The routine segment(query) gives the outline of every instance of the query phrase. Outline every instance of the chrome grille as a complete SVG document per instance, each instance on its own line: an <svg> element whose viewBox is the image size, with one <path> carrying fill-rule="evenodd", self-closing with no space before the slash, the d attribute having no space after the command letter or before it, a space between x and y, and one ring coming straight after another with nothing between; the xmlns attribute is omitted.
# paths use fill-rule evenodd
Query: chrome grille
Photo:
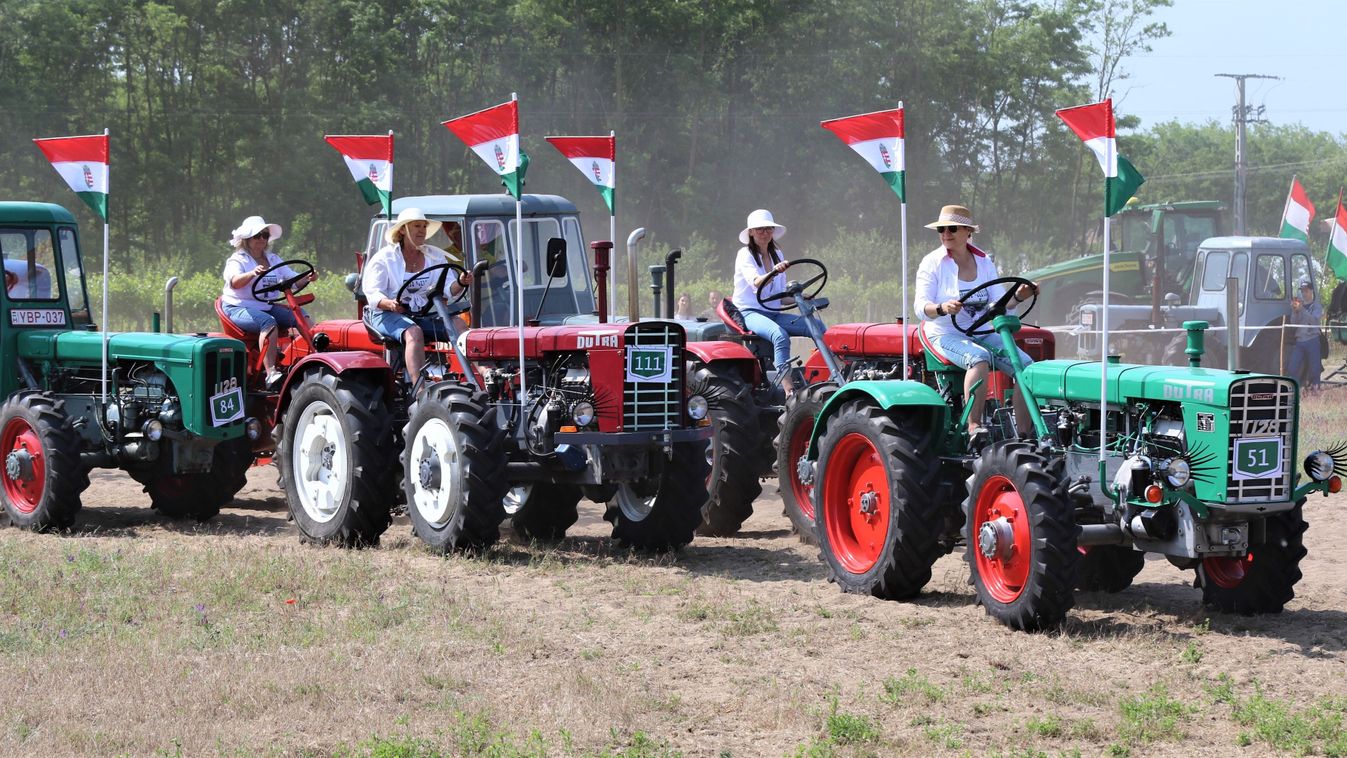
<svg viewBox="0 0 1347 758"><path fill-rule="evenodd" d="M676 324L664 322L642 322L628 327L624 335L624 348L643 346L672 346L670 382L636 382L623 380L623 430L628 431L660 430L683 427L682 403L684 379L684 367L683 348L685 340L683 329Z"/></svg>
<svg viewBox="0 0 1347 758"><path fill-rule="evenodd" d="M1227 503L1284 501L1290 498L1294 466L1291 459L1297 397L1295 384L1288 379L1273 377L1256 377L1234 383L1230 389L1230 439L1227 454L1230 475L1227 491ZM1235 457L1236 441L1240 439L1253 439L1279 437L1281 441L1281 474L1271 477L1238 480L1233 477L1237 462Z"/></svg>

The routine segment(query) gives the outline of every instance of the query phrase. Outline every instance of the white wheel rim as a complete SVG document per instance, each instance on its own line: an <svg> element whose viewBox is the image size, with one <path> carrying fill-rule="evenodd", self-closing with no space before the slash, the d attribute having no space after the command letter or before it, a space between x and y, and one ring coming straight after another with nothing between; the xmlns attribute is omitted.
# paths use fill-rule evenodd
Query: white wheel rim
<svg viewBox="0 0 1347 758"><path fill-rule="evenodd" d="M435 527L447 524L455 510L454 505L466 494L462 490L464 460L461 455L458 440L444 420L432 418L419 428L412 442L410 470L405 473L412 485L412 504L424 520Z"/></svg>
<svg viewBox="0 0 1347 758"><path fill-rule="evenodd" d="M295 442L291 456L291 467L301 506L308 517L319 523L328 523L341 511L348 498L351 473L345 432L338 415L330 405L320 400L315 400L306 406L297 423Z"/></svg>
<svg viewBox="0 0 1347 758"><path fill-rule="evenodd" d="M630 484L623 483L618 486L616 497L620 511L630 522L639 522L648 517L653 510L658 497L658 492L647 497L643 497L635 492Z"/></svg>
<svg viewBox="0 0 1347 758"><path fill-rule="evenodd" d="M504 508L507 516L514 516L519 512L527 501L533 489L533 485L519 485L511 488L506 494L503 500Z"/></svg>

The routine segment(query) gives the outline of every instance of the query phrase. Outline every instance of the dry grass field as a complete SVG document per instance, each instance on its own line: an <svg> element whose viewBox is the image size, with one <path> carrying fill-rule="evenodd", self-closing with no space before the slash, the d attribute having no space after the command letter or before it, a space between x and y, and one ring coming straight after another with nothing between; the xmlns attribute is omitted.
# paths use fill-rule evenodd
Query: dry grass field
<svg viewBox="0 0 1347 758"><path fill-rule="evenodd" d="M0 672L6 690L0 714L0 754L17 755L661 756L666 755L1347 755L1347 495L1314 498L1306 505L1308 554L1296 598L1281 615L1249 619L1206 612L1188 573L1152 560L1132 587L1116 595L1083 594L1061 630L1037 635L1007 631L976 608L961 557L943 557L924 596L902 604L843 594L827 581L816 551L790 535L777 498L764 496L740 538L702 539L670 557L630 554L611 546L595 505L560 546L521 545L509 539L485 556L440 558L421 550L400 518L377 550L347 551L302 546L287 519L272 469L260 469L237 501L210 525L190 527L161 522L132 481L118 473L95 474L76 533L56 536L0 531ZM1310 445L1347 437L1347 390L1337 388L1305 401L1303 437Z"/></svg>

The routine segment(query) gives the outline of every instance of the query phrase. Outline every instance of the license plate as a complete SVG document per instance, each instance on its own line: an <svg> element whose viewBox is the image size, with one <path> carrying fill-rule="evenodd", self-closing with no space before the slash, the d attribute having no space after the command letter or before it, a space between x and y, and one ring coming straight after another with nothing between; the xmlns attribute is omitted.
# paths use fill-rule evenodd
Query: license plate
<svg viewBox="0 0 1347 758"><path fill-rule="evenodd" d="M244 412L243 395L242 388L236 388L213 395L210 399L212 426L217 427L227 424L243 416Z"/></svg>
<svg viewBox="0 0 1347 758"><path fill-rule="evenodd" d="M10 311L11 326L66 326L66 312L61 309L15 309Z"/></svg>

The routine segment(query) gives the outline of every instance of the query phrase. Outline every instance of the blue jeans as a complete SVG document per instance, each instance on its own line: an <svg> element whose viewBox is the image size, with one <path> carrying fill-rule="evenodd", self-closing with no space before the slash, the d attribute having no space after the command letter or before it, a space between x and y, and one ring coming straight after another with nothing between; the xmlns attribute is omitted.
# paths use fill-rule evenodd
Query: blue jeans
<svg viewBox="0 0 1347 758"><path fill-rule="evenodd" d="M299 327L292 311L287 307L278 305L274 306L248 306L223 304L223 309L226 315L233 324L246 333L259 334L278 326L283 330Z"/></svg>
<svg viewBox="0 0 1347 758"><path fill-rule="evenodd" d="M1297 381L1302 388L1317 388L1322 371L1319 339L1316 332L1314 339L1298 341L1294 343L1290 353L1287 370L1289 376Z"/></svg>
<svg viewBox="0 0 1347 758"><path fill-rule="evenodd" d="M745 309L741 311L747 328L759 336L772 342L774 350L774 363L778 370L785 369L790 362L790 337L794 336L805 337L809 336L805 318L797 314L777 313L758 310Z"/></svg>
<svg viewBox="0 0 1347 758"><path fill-rule="evenodd" d="M981 362L987 363L997 370L1013 375L1013 368L1009 359L998 353L993 352L991 348L1004 349L1000 335L995 333L970 337L957 333L948 333L931 337L931 341L939 353L954 364L962 366L966 370ZM1029 366L1033 361L1024 351L1017 348L1022 366Z"/></svg>

